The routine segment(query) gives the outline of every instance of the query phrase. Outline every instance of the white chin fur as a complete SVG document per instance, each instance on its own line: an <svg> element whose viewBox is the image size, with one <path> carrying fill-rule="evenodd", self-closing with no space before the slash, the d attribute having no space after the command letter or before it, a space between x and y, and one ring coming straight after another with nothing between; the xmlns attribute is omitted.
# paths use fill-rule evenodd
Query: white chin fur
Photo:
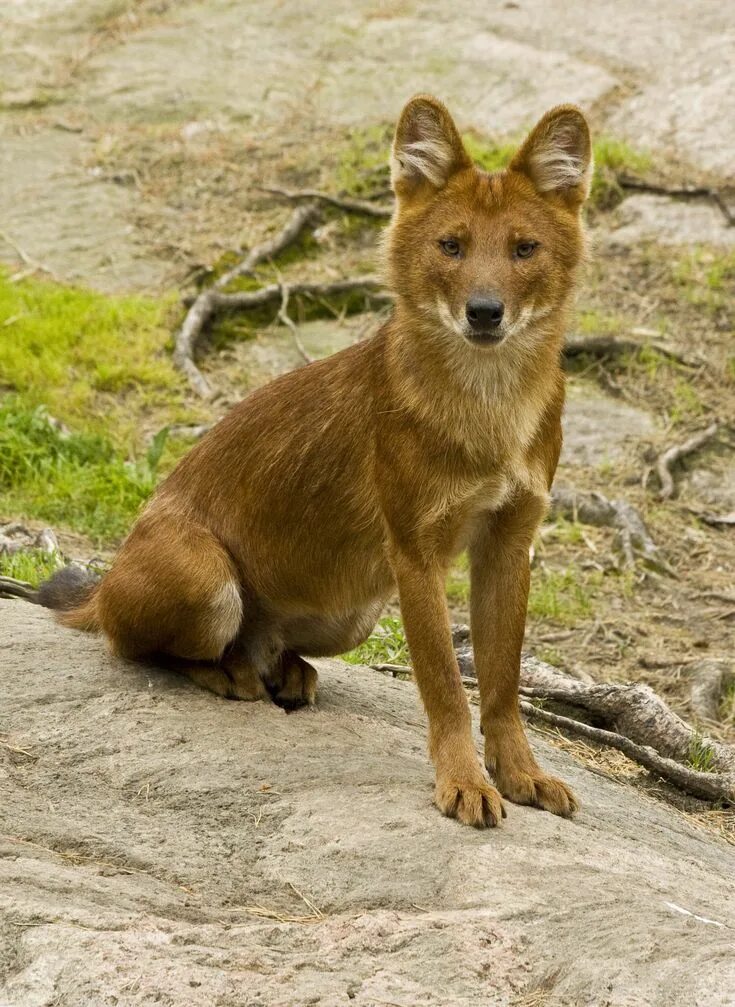
<svg viewBox="0 0 735 1007"><path fill-rule="evenodd" d="M506 317L498 328L498 340L493 343L488 343L489 346L498 346L511 337L516 337L522 333L534 322L546 317L550 312L551 308L535 310L532 304L522 308L515 320L510 322ZM440 323L445 330L455 335L463 337L474 345L482 347L482 343L473 343L471 330L467 322L463 320L459 321L454 316L447 303L437 297L436 306L436 314Z"/></svg>

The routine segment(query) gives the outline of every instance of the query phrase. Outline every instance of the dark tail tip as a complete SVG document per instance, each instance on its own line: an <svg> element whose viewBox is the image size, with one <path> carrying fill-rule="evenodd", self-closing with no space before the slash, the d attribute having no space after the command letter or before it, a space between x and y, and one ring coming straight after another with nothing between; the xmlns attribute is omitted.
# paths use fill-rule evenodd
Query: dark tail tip
<svg viewBox="0 0 735 1007"><path fill-rule="evenodd" d="M57 571L52 577L40 585L36 594L36 602L44 607L56 610L65 611L73 609L88 600L94 588L100 580L100 576L81 566L70 564Z"/></svg>

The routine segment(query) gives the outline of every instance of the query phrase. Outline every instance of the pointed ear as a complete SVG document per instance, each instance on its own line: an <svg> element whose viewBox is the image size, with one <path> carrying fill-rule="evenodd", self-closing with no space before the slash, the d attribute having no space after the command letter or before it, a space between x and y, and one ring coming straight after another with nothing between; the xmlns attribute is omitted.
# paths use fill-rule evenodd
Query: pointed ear
<svg viewBox="0 0 735 1007"><path fill-rule="evenodd" d="M452 118L443 104L433 97L426 95L418 95L411 99L403 109L396 129L391 158L391 180L394 191L399 198L409 198L424 186L440 190L455 172L472 164Z"/></svg>
<svg viewBox="0 0 735 1007"><path fill-rule="evenodd" d="M560 196L573 206L581 204L589 194L592 179L593 163L590 133L585 117L577 107L572 105L562 105L548 111L537 124L511 162L510 169L527 175L541 194Z"/></svg>

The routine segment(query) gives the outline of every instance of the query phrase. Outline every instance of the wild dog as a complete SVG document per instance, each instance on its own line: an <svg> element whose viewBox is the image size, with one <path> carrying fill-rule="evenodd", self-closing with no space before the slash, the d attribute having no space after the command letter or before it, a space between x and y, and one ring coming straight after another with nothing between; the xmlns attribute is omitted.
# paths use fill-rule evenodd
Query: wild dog
<svg viewBox="0 0 735 1007"><path fill-rule="evenodd" d="M397 205L385 241L388 279L396 301L392 316L375 337L277 379L243 400L195 446L157 490L102 580L91 586L59 578L43 589L39 601L59 609L63 625L105 633L116 655L164 660L220 696L248 700L270 697L287 708L314 702L318 674L305 658L342 654L368 637L386 602L397 590L416 680L428 715L430 752L436 771L435 802L444 814L478 827L495 826L505 814L501 796L568 817L577 807L571 789L539 768L526 739L518 708L519 669L529 586L529 547L545 511L560 451L564 385L559 355L576 274L585 247L579 210L588 194L592 168L589 130L581 112L571 104L553 108L539 121L504 171L489 174L474 165L446 108L431 96L410 99L397 124L390 165ZM480 692L486 766L498 787L492 786L476 756L468 705L455 659L444 587L449 564L463 548L469 551L471 574L471 627Z"/></svg>

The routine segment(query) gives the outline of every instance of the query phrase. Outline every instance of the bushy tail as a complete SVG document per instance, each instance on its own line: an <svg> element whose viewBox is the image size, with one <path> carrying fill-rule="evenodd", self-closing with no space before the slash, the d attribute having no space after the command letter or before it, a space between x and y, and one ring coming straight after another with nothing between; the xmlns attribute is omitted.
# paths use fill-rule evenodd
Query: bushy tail
<svg viewBox="0 0 735 1007"><path fill-rule="evenodd" d="M58 571L35 591L27 585L7 578L0 578L0 594L4 596L15 596L58 612L57 619L63 625L90 632L98 630L99 624L96 608L96 590L101 578L87 569L74 565L67 565Z"/></svg>

